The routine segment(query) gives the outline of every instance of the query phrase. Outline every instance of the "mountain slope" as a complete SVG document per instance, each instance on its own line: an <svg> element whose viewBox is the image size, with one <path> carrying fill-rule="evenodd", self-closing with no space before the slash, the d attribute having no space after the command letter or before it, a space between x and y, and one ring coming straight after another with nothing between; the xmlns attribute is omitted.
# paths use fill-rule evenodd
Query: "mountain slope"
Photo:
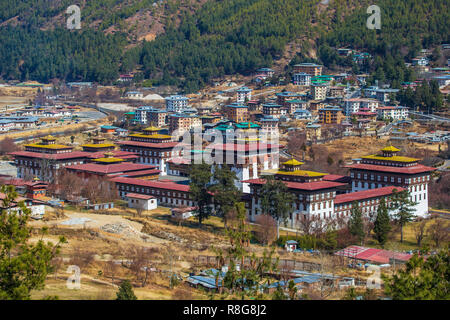
<svg viewBox="0 0 450 320"><path fill-rule="evenodd" d="M97 0L81 1L83 30L64 30L65 19L64 10L69 4L67 0L52 1L48 0L18 1L7 0L1 3L0 9L0 76L6 79L32 79L46 82L53 78L69 80L85 80L109 83L116 79L119 73L140 69L145 77L157 84L168 84L177 85L189 92L196 91L213 78L236 73L248 74L259 67L272 65L276 61L286 63L293 55L296 62L311 58L317 49L317 61L331 68L347 63L338 57L332 47L348 45L358 49L367 50L376 56L374 63L367 67L367 71L389 81L399 82L412 77L404 67L404 59L413 56L418 48L430 46L449 41L449 13L446 9L447 0L402 0L378 0L382 13L382 30L368 30L365 26L367 16L366 9L371 3L366 0L331 0L326 6L319 0L197 0L164 1L153 7L153 1L123 0ZM302 48L300 55L295 55L296 48Z"/></svg>

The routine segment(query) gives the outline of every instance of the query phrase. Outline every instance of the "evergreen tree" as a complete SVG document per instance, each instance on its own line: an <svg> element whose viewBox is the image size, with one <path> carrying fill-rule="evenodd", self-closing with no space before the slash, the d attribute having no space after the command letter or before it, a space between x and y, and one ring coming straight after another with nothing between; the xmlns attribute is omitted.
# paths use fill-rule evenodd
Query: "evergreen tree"
<svg viewBox="0 0 450 320"><path fill-rule="evenodd" d="M196 204L198 208L196 217L197 216L200 226L205 218L206 219L210 216L211 212L211 204L212 198L210 192L211 180L212 176L211 171L211 166L207 164L203 163L201 164L195 164L191 166L189 174L190 178L190 192L193 200Z"/></svg>
<svg viewBox="0 0 450 320"><path fill-rule="evenodd" d="M51 260L59 253L60 245L66 242L65 237L60 237L59 242L55 245L49 242L45 243L42 239L33 244L29 241L32 234L31 227L27 226L31 212L22 201L18 202L16 208L15 205L18 195L13 186L8 186L2 185L0 191L4 196L0 206L0 300L29 300L31 290L42 290L47 275L53 271Z"/></svg>
<svg viewBox="0 0 450 320"><path fill-rule="evenodd" d="M398 270L393 276L389 276L381 275L384 281L385 293L395 300L450 300L450 258L448 250L443 250L434 255L430 255L425 261L423 257L416 254L406 263L406 268Z"/></svg>
<svg viewBox="0 0 450 320"><path fill-rule="evenodd" d="M392 199L392 208L394 211L394 220L400 225L401 237L401 242L403 242L403 228L407 222L409 222L413 220L415 216L414 212L417 210L413 207L418 204L411 200L411 196L408 190L406 190L399 192L394 192Z"/></svg>
<svg viewBox="0 0 450 320"><path fill-rule="evenodd" d="M361 244L363 243L365 235L364 229L364 225L362 217L362 213L361 209L356 201L352 203L351 214L348 224L349 230L352 235L357 237Z"/></svg>
<svg viewBox="0 0 450 320"><path fill-rule="evenodd" d="M224 165L214 167L213 179L215 183L211 188L211 190L214 195L214 203L217 214L223 218L225 226L227 225L226 218L227 214L234 208L241 197L241 191L236 187L235 182L237 179L235 172L231 170L228 165L222 164Z"/></svg>
<svg viewBox="0 0 450 320"><path fill-rule="evenodd" d="M284 291L281 285L279 283L277 287L277 288L272 295L272 300L287 300L288 298L284 292Z"/></svg>
<svg viewBox="0 0 450 320"><path fill-rule="evenodd" d="M390 219L388 209L386 205L386 201L383 197L380 201L377 211L377 216L374 225L374 231L376 240L377 240L383 247L386 242L388 237L388 235L391 229L390 223Z"/></svg>
<svg viewBox="0 0 450 320"><path fill-rule="evenodd" d="M132 285L130 281L128 280L126 280L122 282L117 293L116 294L117 297L116 300L137 300L137 298L135 294L134 293Z"/></svg>
<svg viewBox="0 0 450 320"><path fill-rule="evenodd" d="M274 218L277 222L277 240L279 237L279 226L281 221L286 222L289 216L293 211L293 206L294 198L292 194L288 190L286 184L281 181L275 180L273 176L268 176L266 179L266 183L263 185L260 191L259 196L261 200L261 208L264 213L268 214Z"/></svg>

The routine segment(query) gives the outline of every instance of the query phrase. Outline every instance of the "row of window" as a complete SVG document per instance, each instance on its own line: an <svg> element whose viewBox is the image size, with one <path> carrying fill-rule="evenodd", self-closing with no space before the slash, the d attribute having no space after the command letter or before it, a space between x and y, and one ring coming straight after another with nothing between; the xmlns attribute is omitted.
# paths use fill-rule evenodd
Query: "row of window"
<svg viewBox="0 0 450 320"><path fill-rule="evenodd" d="M131 185L120 185L120 189L124 191L127 191L140 193L140 192L148 194L165 196L183 198L187 199L187 194L185 193L176 192L172 191L165 191L158 189L140 187L136 187Z"/></svg>
<svg viewBox="0 0 450 320"><path fill-rule="evenodd" d="M392 176L388 179L388 176L383 176L383 180L384 182L388 182L388 180L393 183L395 182L400 183L404 182L405 183L413 183L429 181L429 176L416 177L412 178L404 178L403 181L401 177L397 177L397 179ZM375 180L375 176L374 174L370 174L370 180L374 181ZM369 176L368 174L363 174L363 180L367 180ZM382 176L378 175L377 175L376 179L377 181L381 181ZM357 173L357 175L356 175L358 179L361 179L361 173ZM354 178L355 176L354 172L351 172L351 178Z"/></svg>

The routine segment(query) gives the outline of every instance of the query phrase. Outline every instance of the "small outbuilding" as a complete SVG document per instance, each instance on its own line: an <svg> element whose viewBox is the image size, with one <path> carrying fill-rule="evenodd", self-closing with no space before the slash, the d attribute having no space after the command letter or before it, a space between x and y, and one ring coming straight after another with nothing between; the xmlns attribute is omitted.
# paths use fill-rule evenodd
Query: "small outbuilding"
<svg viewBox="0 0 450 320"><path fill-rule="evenodd" d="M153 210L157 208L157 199L153 196L133 193L129 193L125 196L128 200L128 207L133 208L137 208L145 210Z"/></svg>
<svg viewBox="0 0 450 320"><path fill-rule="evenodd" d="M297 248L298 242L294 240L290 240L286 241L285 245L286 251L291 252L293 252L298 249Z"/></svg>

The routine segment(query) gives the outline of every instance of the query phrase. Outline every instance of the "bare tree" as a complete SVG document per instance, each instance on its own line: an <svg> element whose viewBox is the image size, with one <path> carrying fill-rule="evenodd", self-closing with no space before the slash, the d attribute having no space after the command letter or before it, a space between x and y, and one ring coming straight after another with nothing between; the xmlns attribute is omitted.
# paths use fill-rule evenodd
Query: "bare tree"
<svg viewBox="0 0 450 320"><path fill-rule="evenodd" d="M303 215L299 221L300 230L306 235L311 235L313 231L314 219L311 218L310 215L305 215L307 214Z"/></svg>
<svg viewBox="0 0 450 320"><path fill-rule="evenodd" d="M276 227L276 222L270 215L264 214L262 215L258 215L255 222L258 224L256 234L258 241L259 241L264 244L270 244L276 239L276 235L277 231L276 232L277 225Z"/></svg>
<svg viewBox="0 0 450 320"><path fill-rule="evenodd" d="M413 229L417 243L417 244L420 249L423 240L425 236L426 226L427 221L425 220L423 220L413 226Z"/></svg>
<svg viewBox="0 0 450 320"><path fill-rule="evenodd" d="M0 155L5 155L11 152L14 152L19 150L19 147L17 146L12 138L7 137L1 140L0 141Z"/></svg>
<svg viewBox="0 0 450 320"><path fill-rule="evenodd" d="M441 219L437 218L436 218L433 224L428 228L428 232L430 236L430 237L435 243L436 248L439 248L441 243L448 241L449 237L449 223Z"/></svg>
<svg viewBox="0 0 450 320"><path fill-rule="evenodd" d="M111 260L106 262L105 267L106 275L110 277L111 278L111 282L113 285L115 281L115 277L118 271L119 267L115 262L114 260Z"/></svg>

